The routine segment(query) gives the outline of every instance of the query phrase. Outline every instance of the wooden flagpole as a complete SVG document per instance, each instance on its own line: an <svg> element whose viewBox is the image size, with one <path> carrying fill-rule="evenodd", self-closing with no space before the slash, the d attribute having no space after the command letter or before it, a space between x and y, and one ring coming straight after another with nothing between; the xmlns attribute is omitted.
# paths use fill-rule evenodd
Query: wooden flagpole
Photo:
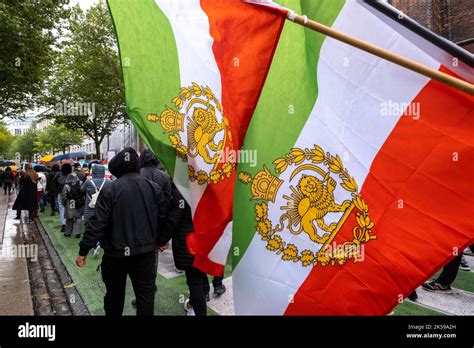
<svg viewBox="0 0 474 348"><path fill-rule="evenodd" d="M460 79L429 67L415 61L402 56L349 35L309 19L305 16L299 15L292 11L289 11L287 19L291 21L323 34L352 46L401 66L405 68L435 80L469 94L474 96L474 84L469 83Z"/></svg>

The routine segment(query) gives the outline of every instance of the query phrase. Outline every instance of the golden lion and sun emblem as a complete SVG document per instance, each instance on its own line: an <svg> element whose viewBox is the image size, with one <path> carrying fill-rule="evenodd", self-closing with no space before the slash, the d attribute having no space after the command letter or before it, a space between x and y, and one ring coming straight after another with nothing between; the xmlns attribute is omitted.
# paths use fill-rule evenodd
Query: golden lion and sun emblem
<svg viewBox="0 0 474 348"><path fill-rule="evenodd" d="M191 159L200 159L206 165L200 165L199 171L192 165L188 164L188 173L190 180L202 185L211 183L215 184L231 176L235 166L235 160L223 158L225 145L232 148L232 138L228 122L223 112L222 105L208 86L201 86L194 82L190 86L181 88L178 95L171 100L175 108L167 107L160 115L154 114L148 114L146 119L150 122L159 123L176 151L177 156L184 161ZM183 139L187 139L187 144L183 144Z"/></svg>
<svg viewBox="0 0 474 348"><path fill-rule="evenodd" d="M377 238L373 233L374 224L370 218L367 205L358 191L358 186L354 179L343 166L342 161L339 156L333 156L329 153L325 153L321 147L315 145L313 149L292 148L291 152L273 162L276 174L282 174L292 166L296 167L291 173L287 185L291 193L279 196L280 190L285 181L272 174L266 166L252 177L249 173L239 172L239 181L245 184L249 184L253 200L259 201L255 204L255 219L257 224L256 228L262 239L267 243L266 248L280 255L283 260L296 262L300 262L304 266L344 264L349 258L357 262L361 245ZM357 225L352 230L353 239L336 246L330 244L333 240L354 209L357 209L356 217ZM305 233L310 241L314 242L316 247L315 251L307 249L300 252L295 244L284 242L281 232L285 230L295 235ZM286 201L285 205L278 207L283 213L276 224L269 217L269 204L274 206L276 201L282 201L281 197ZM340 202L335 201L335 190L339 186L332 174L340 181L340 187L349 192L351 198ZM335 222L328 222L332 214L342 215ZM327 171L317 165L321 164L327 167ZM292 180L298 177L297 182ZM336 219L333 215L332 220Z"/></svg>

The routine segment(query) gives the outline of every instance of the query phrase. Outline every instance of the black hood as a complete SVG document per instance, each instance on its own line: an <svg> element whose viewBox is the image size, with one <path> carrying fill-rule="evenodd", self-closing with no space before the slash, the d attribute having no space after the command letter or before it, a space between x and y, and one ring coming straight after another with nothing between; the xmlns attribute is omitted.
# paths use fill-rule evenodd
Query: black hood
<svg viewBox="0 0 474 348"><path fill-rule="evenodd" d="M118 153L109 163L108 168L111 173L116 177L119 178L123 175L129 173L139 173L140 168L139 163L139 157L136 151L132 147L128 147Z"/></svg>
<svg viewBox="0 0 474 348"><path fill-rule="evenodd" d="M146 149L141 153L140 158L140 166L141 168L146 167L156 167L160 165L160 162L153 153L150 149Z"/></svg>

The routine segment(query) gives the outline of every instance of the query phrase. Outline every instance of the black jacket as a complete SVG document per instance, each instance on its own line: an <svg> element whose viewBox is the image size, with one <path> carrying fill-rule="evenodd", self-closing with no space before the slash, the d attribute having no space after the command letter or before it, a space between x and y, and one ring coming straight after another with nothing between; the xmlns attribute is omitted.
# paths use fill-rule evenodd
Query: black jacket
<svg viewBox="0 0 474 348"><path fill-rule="evenodd" d="M163 191L157 184L138 175L139 169L138 156L132 148L127 148L115 156L109 164L109 169L118 179L102 189L96 204L94 216L86 223L84 236L80 244L80 255L85 256L98 240L106 255L116 257L124 257L153 251L157 247L160 234L166 218L167 212Z"/></svg>
<svg viewBox="0 0 474 348"><path fill-rule="evenodd" d="M12 171L5 171L3 177L3 183L12 183L13 185L15 178Z"/></svg>
<svg viewBox="0 0 474 348"><path fill-rule="evenodd" d="M170 178L167 173L160 169L159 170L160 162L155 156L149 149L145 149L141 154L140 159L140 175L147 179L151 180L161 186L164 192L165 197L165 201L168 202L171 200L171 187Z"/></svg>
<svg viewBox="0 0 474 348"><path fill-rule="evenodd" d="M52 171L48 174L47 179L46 191L47 191L49 196L53 196L56 197L59 192L59 187L57 181L57 180L61 174L61 172L59 171Z"/></svg>
<svg viewBox="0 0 474 348"><path fill-rule="evenodd" d="M192 219L191 209L173 182L171 186L172 199L164 230L159 241L159 245L164 245L172 238L172 248L173 256L176 268L183 270L191 268L194 261L194 257L188 250L186 243L187 235L194 230Z"/></svg>
<svg viewBox="0 0 474 348"><path fill-rule="evenodd" d="M24 210L33 211L38 209L37 194L37 183L35 183L25 175L22 175L19 182L19 192L15 201L12 208L14 210Z"/></svg>

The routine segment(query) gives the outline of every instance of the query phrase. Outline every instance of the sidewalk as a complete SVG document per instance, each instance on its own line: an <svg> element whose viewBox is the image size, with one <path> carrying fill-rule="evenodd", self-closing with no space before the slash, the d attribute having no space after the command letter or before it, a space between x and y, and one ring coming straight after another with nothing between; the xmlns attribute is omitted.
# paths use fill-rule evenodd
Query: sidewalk
<svg viewBox="0 0 474 348"><path fill-rule="evenodd" d="M34 315L30 286L30 282L26 257L11 257L10 253L6 256L4 256L7 250L13 250L24 244L22 235L21 224L20 220L14 220L15 213L11 208L14 202L15 196L5 196L0 191L0 292L0 315Z"/></svg>

